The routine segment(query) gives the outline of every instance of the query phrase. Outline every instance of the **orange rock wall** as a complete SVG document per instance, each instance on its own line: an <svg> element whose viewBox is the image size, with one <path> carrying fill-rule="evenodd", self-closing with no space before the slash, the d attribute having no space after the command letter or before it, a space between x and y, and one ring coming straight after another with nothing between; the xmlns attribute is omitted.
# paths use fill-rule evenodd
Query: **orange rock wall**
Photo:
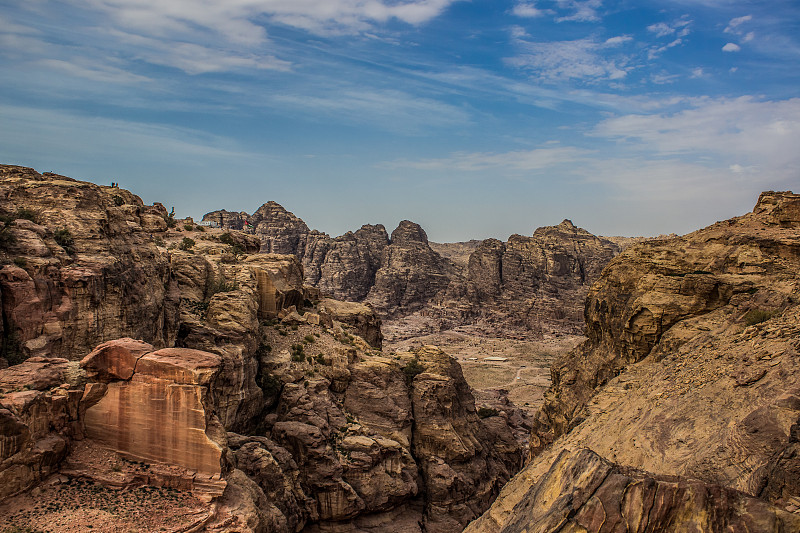
<svg viewBox="0 0 800 533"><path fill-rule="evenodd" d="M110 383L104 397L86 411L84 420L86 435L117 451L134 459L174 464L206 474L220 474L221 448L206 435L206 417L203 402L205 387L188 384L177 384L171 381L136 373L131 381Z"/></svg>

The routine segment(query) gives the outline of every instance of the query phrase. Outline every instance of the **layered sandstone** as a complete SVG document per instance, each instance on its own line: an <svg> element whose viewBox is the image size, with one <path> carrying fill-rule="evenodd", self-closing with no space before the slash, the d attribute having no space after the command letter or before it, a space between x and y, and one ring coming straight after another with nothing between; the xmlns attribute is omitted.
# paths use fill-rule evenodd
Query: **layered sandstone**
<svg viewBox="0 0 800 533"><path fill-rule="evenodd" d="M800 194L764 192L752 213L716 224L683 237L644 243L631 247L610 263L586 298L587 341L552 366L553 384L536 418L531 443L532 460L523 472L508 484L498 502L470 531L515 531L516 511L532 504L530 488L546 478L562 451L587 447L610 462L650 472L652 476L678 476L678 484L697 481L723 495L737 489L752 499L738 497L742 516L734 516L730 496L707 503L721 509L709 531L721 530L726 521L756 530L779 528L796 529L796 519L779 511L800 509L800 493L792 478L800 469L796 453L800 406L800 382L793 370L800 362L800 289L796 274L800 266ZM674 500L664 512L672 516L689 511L703 513L703 507L686 509ZM623 496L624 484L618 487L612 499Z"/></svg>
<svg viewBox="0 0 800 533"><path fill-rule="evenodd" d="M18 219L2 230L5 235L0 252L0 299L2 303L3 356L17 361L36 354L77 359L105 340L128 336L144 339L158 346L168 346L174 342L178 324L178 298L168 259L155 246L152 235L166 231L167 211L159 204L145 206L140 198L122 189L96 185L49 173L41 174L29 168L1 165L0 170L0 214Z"/></svg>

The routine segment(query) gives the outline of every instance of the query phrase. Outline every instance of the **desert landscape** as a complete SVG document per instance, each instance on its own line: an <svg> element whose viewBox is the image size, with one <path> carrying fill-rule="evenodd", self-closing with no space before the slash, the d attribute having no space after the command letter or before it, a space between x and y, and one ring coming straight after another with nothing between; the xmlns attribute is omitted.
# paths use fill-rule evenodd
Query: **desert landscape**
<svg viewBox="0 0 800 533"><path fill-rule="evenodd" d="M222 226L176 218L159 204L147 206L131 192L16 166L2 166L3 240L0 281L3 315L1 399L0 527L10 531L267 531L348 532L555 531L566 526L601 532L607 527L639 531L738 529L791 531L800 525L797 440L798 284L800 194L763 192L752 212L682 236L613 240L596 237L566 221L524 237L471 243L469 256L436 253L420 226L404 220L390 237L379 227L363 243L358 232L335 238L305 229L302 221L273 202L259 220L238 231L222 218ZM362 289L346 280L359 271ZM340 299L347 288L356 301ZM583 336L578 310L584 308Z"/></svg>
<svg viewBox="0 0 800 533"><path fill-rule="evenodd" d="M0 3L0 412L0 533L800 533L800 52L800 4L795 0L660 0L37 0Z"/></svg>

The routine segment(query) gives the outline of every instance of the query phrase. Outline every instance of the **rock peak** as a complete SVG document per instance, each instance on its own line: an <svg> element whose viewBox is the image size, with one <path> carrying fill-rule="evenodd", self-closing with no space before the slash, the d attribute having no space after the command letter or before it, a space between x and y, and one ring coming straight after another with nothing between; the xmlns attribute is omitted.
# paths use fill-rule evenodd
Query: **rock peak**
<svg viewBox="0 0 800 533"><path fill-rule="evenodd" d="M428 240L426 232L417 224L408 220L404 220L399 223L397 228L392 232L391 239L392 244L396 244L400 245L414 243L428 244Z"/></svg>
<svg viewBox="0 0 800 533"><path fill-rule="evenodd" d="M572 221L568 219L564 219L558 226L563 228L572 229L576 229L576 227L572 222Z"/></svg>

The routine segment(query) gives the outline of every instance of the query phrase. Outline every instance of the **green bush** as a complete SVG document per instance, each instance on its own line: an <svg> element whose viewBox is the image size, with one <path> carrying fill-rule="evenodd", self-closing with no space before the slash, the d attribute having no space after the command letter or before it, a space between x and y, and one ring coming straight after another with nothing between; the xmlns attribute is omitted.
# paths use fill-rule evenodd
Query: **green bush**
<svg viewBox="0 0 800 533"><path fill-rule="evenodd" d="M316 362L321 365L327 365L328 363L321 352L315 356L315 358Z"/></svg>
<svg viewBox="0 0 800 533"><path fill-rule="evenodd" d="M188 251L192 249L192 248L196 243L194 240L188 237L184 237L182 241L179 246L180 251L181 250Z"/></svg>
<svg viewBox="0 0 800 533"><path fill-rule="evenodd" d="M304 337L304 342L309 344L313 344L315 342L315 338L313 335L309 334Z"/></svg>
<svg viewBox="0 0 800 533"><path fill-rule="evenodd" d="M121 196L117 195L113 195L112 198L113 201L116 206L121 206L125 204L124 200Z"/></svg>
<svg viewBox="0 0 800 533"><path fill-rule="evenodd" d="M426 367L420 363L416 357L410 361L402 368L407 384L411 384L416 376L426 371Z"/></svg>
<svg viewBox="0 0 800 533"><path fill-rule="evenodd" d="M34 211L24 208L20 208L13 216L15 220L18 219L23 219L28 220L32 222L37 223L38 216Z"/></svg>
<svg viewBox="0 0 800 533"><path fill-rule="evenodd" d="M229 282L223 277L220 277L213 283L209 286L208 291L208 296L209 298L218 293L231 292L239 289L237 281Z"/></svg>
<svg viewBox="0 0 800 533"><path fill-rule="evenodd" d="M494 409L485 407L482 407L478 409L477 413L479 417L479 418L484 419L489 417L496 416L498 415L498 411Z"/></svg>
<svg viewBox="0 0 800 533"><path fill-rule="evenodd" d="M303 362L306 358L306 354L304 353L304 349L302 344L295 344L291 346L291 357L292 361L297 362Z"/></svg>
<svg viewBox="0 0 800 533"><path fill-rule="evenodd" d="M194 229L194 225L192 224L188 224L188 223L183 226L185 231L191 231Z"/></svg>
<svg viewBox="0 0 800 533"><path fill-rule="evenodd" d="M767 311L759 309L750 309L744 316L744 320L747 326L750 326L765 322L766 321L773 317L777 313L774 311Z"/></svg>
<svg viewBox="0 0 800 533"><path fill-rule="evenodd" d="M23 269L27 267L27 259L23 257L16 257L13 261L15 265Z"/></svg>
<svg viewBox="0 0 800 533"><path fill-rule="evenodd" d="M204 232L206 231L204 227L199 225L197 225L194 229L199 232Z"/></svg>
<svg viewBox="0 0 800 533"><path fill-rule="evenodd" d="M57 244L63 248L68 254L74 253L74 239L70 231L66 228L55 230L54 234L54 238Z"/></svg>
<svg viewBox="0 0 800 533"><path fill-rule="evenodd" d="M154 239L154 244L155 244L160 247L165 247L165 243L163 239L159 236L156 236Z"/></svg>
<svg viewBox="0 0 800 533"><path fill-rule="evenodd" d="M226 232L219 236L219 241L224 244L226 244L232 246L236 243L231 234Z"/></svg>
<svg viewBox="0 0 800 533"><path fill-rule="evenodd" d="M170 212L169 212L165 218L166 224L168 228L173 228L176 226L177 222L175 219L175 215L174 208L173 206Z"/></svg>

